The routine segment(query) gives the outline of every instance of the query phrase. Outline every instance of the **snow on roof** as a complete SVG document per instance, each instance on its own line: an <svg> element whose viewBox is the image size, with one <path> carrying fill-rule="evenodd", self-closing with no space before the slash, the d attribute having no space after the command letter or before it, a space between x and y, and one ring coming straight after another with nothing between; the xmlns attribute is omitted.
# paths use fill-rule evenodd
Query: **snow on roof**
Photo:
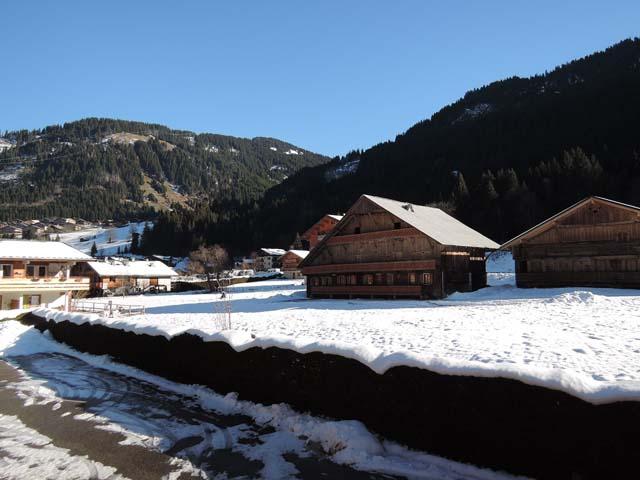
<svg viewBox="0 0 640 480"><path fill-rule="evenodd" d="M495 242L469 227L438 208L417 205L370 195L362 195L366 198L436 241L443 245L449 245L493 249L501 247Z"/></svg>
<svg viewBox="0 0 640 480"><path fill-rule="evenodd" d="M328 214L327 216L336 220L339 221L343 218L343 215L333 214Z"/></svg>
<svg viewBox="0 0 640 480"><path fill-rule="evenodd" d="M271 256L280 256L285 254L286 252L285 250L276 248L261 248L261 251Z"/></svg>
<svg viewBox="0 0 640 480"><path fill-rule="evenodd" d="M166 277L179 276L174 270L159 261L132 261L108 260L106 261L98 261L88 262L88 265L99 275L103 277L129 276L134 277Z"/></svg>
<svg viewBox="0 0 640 480"><path fill-rule="evenodd" d="M291 253L302 259L306 258L306 257L309 253L309 251L307 250L290 250L286 253Z"/></svg>
<svg viewBox="0 0 640 480"><path fill-rule="evenodd" d="M50 260L73 260L78 261L91 260L91 257L61 242L47 241L23 240L0 240L0 259Z"/></svg>

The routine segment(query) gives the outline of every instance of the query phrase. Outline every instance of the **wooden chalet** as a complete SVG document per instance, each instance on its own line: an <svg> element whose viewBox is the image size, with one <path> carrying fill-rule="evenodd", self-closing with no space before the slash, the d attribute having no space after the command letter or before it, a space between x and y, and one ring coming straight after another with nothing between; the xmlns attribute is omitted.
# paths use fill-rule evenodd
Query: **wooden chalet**
<svg viewBox="0 0 640 480"><path fill-rule="evenodd" d="M640 208L596 196L586 198L537 225L504 244L501 249L512 251L516 268L517 287L541 287L584 286L640 288Z"/></svg>
<svg viewBox="0 0 640 480"><path fill-rule="evenodd" d="M331 232L343 216L334 214L326 214L300 236L301 243L298 247L303 250L310 250L314 248L327 234Z"/></svg>
<svg viewBox="0 0 640 480"><path fill-rule="evenodd" d="M310 253L306 250L300 250L290 249L280 258L282 274L289 279L295 279L302 278L303 274L300 270L300 264L305 257Z"/></svg>
<svg viewBox="0 0 640 480"><path fill-rule="evenodd" d="M439 209L367 195L362 195L333 229L299 265L307 279L307 296L312 297L386 297L441 298L454 291L470 291L486 286L485 251L498 249L499 245Z"/></svg>

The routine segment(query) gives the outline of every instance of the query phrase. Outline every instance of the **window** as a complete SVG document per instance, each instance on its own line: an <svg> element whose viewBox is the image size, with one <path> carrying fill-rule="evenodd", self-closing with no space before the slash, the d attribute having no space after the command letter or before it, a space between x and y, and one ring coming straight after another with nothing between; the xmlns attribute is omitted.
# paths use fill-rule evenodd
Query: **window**
<svg viewBox="0 0 640 480"><path fill-rule="evenodd" d="M355 227L354 232L354 234L360 234L361 232L361 228L359 227Z"/></svg>
<svg viewBox="0 0 640 480"><path fill-rule="evenodd" d="M382 285L383 283L383 274L381 273L376 273L375 276L375 284L378 285Z"/></svg>
<svg viewBox="0 0 640 480"><path fill-rule="evenodd" d="M346 285L346 279L345 275L340 275L337 277L338 285Z"/></svg>
<svg viewBox="0 0 640 480"><path fill-rule="evenodd" d="M371 274L366 274L364 275L363 276L363 284L366 285L373 285L373 275Z"/></svg>
<svg viewBox="0 0 640 480"><path fill-rule="evenodd" d="M433 281L433 277L431 272L426 272L422 274L422 283L425 285L432 285Z"/></svg>
<svg viewBox="0 0 640 480"><path fill-rule="evenodd" d="M357 275L353 274L348 276L348 281L349 285L357 285Z"/></svg>
<svg viewBox="0 0 640 480"><path fill-rule="evenodd" d="M312 286L317 286L315 287L319 286L319 278L317 277L313 277L312 280Z"/></svg>
<svg viewBox="0 0 640 480"><path fill-rule="evenodd" d="M47 269L45 265L27 265L26 270L27 277L31 277L35 278L42 277L46 277Z"/></svg>
<svg viewBox="0 0 640 480"><path fill-rule="evenodd" d="M2 267L2 277L12 277L13 275L13 265L9 264L4 264L0 267Z"/></svg>
<svg viewBox="0 0 640 480"><path fill-rule="evenodd" d="M415 272L410 272L408 275L408 283L411 285L415 285L417 282L417 276Z"/></svg>
<svg viewBox="0 0 640 480"><path fill-rule="evenodd" d="M387 273L386 276L386 281L387 285L393 285L394 283L394 274L392 273Z"/></svg>
<svg viewBox="0 0 640 480"><path fill-rule="evenodd" d="M399 222L395 222L394 225L394 229L400 229L401 227L401 223Z"/></svg>

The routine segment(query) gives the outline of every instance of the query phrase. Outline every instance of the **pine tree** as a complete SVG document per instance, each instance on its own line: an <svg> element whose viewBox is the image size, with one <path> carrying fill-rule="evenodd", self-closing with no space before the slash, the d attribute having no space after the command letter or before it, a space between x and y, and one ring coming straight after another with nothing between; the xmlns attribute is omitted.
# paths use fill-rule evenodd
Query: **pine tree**
<svg viewBox="0 0 640 480"><path fill-rule="evenodd" d="M91 256L94 257L97 255L98 249L97 251L97 246L95 242L96 241L94 241L91 248L90 253Z"/></svg>

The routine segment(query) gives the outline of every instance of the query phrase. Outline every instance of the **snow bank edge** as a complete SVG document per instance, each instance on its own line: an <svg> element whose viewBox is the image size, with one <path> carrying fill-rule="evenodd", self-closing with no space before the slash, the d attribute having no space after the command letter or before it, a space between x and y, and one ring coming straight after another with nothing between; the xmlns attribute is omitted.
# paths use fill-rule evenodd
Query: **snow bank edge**
<svg viewBox="0 0 640 480"><path fill-rule="evenodd" d="M179 335L188 334L199 337L205 342L222 342L227 344L238 353L253 348L265 349L273 347L289 350L302 354L315 352L339 356L357 361L381 375L395 367L413 367L444 375L510 379L534 386L563 392L595 405L626 401L640 401L640 382L601 382L577 373L558 369L550 369L512 364L489 364L436 356L422 355L402 351L386 354L370 346L356 345L343 342L329 342L311 338L279 336L267 336L255 337L250 332L227 330L212 334L198 329L184 329L171 332L149 326L140 327L125 320L106 319L98 315L73 312L63 312L40 307L32 312L36 316L59 323L67 321L77 325L87 324L107 327L141 335L162 336L168 340Z"/></svg>

